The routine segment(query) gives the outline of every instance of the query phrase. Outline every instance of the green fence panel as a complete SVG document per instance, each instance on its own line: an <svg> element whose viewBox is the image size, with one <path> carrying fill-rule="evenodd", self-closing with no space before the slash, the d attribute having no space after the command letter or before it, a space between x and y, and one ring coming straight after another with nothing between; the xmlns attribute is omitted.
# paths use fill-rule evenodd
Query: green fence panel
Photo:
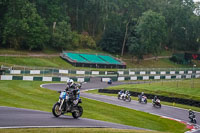
<svg viewBox="0 0 200 133"><path fill-rule="evenodd" d="M181 78L184 79L186 78L186 75L181 75Z"/></svg>
<svg viewBox="0 0 200 133"><path fill-rule="evenodd" d="M125 80L130 80L130 77L125 77Z"/></svg>
<svg viewBox="0 0 200 133"><path fill-rule="evenodd" d="M52 77L52 81L61 81L61 78L59 77Z"/></svg>
<svg viewBox="0 0 200 133"><path fill-rule="evenodd" d="M22 69L21 74L30 74L30 70L23 70Z"/></svg>
<svg viewBox="0 0 200 133"><path fill-rule="evenodd" d="M59 73L59 70L57 69L53 69L54 74L55 73Z"/></svg>
<svg viewBox="0 0 200 133"><path fill-rule="evenodd" d="M114 81L118 81L118 78L116 77L111 77L111 80Z"/></svg>
<svg viewBox="0 0 200 133"><path fill-rule="evenodd" d="M77 82L77 77L70 77L70 79L71 79L76 82Z"/></svg>
<svg viewBox="0 0 200 133"><path fill-rule="evenodd" d="M179 71L175 71L175 74L179 74Z"/></svg>
<svg viewBox="0 0 200 133"><path fill-rule="evenodd" d="M139 80L143 80L143 76L137 76L138 81Z"/></svg>
<svg viewBox="0 0 200 133"><path fill-rule="evenodd" d="M74 74L76 74L76 70L69 70L69 73Z"/></svg>
<svg viewBox="0 0 200 133"><path fill-rule="evenodd" d="M149 79L154 79L154 76L149 76Z"/></svg>
<svg viewBox="0 0 200 133"><path fill-rule="evenodd" d="M176 79L176 76L174 74L172 77L171 75L171 79Z"/></svg>
<svg viewBox="0 0 200 133"><path fill-rule="evenodd" d="M13 80L23 80L23 76L13 76Z"/></svg>
<svg viewBox="0 0 200 133"><path fill-rule="evenodd" d="M90 80L90 78L89 77L85 77L84 80L85 82L89 82Z"/></svg>
<svg viewBox="0 0 200 133"><path fill-rule="evenodd" d="M140 74L140 71L136 71L135 74Z"/></svg>
<svg viewBox="0 0 200 133"><path fill-rule="evenodd" d="M170 71L166 71L166 74L170 74Z"/></svg>
<svg viewBox="0 0 200 133"><path fill-rule="evenodd" d="M33 81L42 81L43 77L33 77Z"/></svg>
<svg viewBox="0 0 200 133"><path fill-rule="evenodd" d="M99 75L105 75L105 71L99 71Z"/></svg>
<svg viewBox="0 0 200 133"><path fill-rule="evenodd" d="M160 76L160 79L165 79L165 76L161 75L163 76Z"/></svg>
<svg viewBox="0 0 200 133"><path fill-rule="evenodd" d="M6 69L5 74L10 74L10 70L7 70Z"/></svg>
<svg viewBox="0 0 200 133"><path fill-rule="evenodd" d="M90 75L91 75L91 71L85 71L85 74Z"/></svg>
<svg viewBox="0 0 200 133"><path fill-rule="evenodd" d="M128 75L129 73L129 71L124 71L124 75Z"/></svg>

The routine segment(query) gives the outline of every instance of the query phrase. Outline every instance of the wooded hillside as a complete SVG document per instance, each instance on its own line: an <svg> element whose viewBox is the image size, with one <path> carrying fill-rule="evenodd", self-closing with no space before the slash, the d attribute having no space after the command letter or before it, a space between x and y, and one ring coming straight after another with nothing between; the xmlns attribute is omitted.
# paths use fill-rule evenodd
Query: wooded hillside
<svg viewBox="0 0 200 133"><path fill-rule="evenodd" d="M69 50L86 47L93 49L99 48L110 53L117 53L122 55L127 51L138 58L142 58L143 55L149 53L156 55L163 49L168 49L188 51L198 51L200 46L200 3L195 3L191 0L53 0L0 0L0 47L5 48L9 48L33 50L41 50L47 47L55 48L59 50Z"/></svg>

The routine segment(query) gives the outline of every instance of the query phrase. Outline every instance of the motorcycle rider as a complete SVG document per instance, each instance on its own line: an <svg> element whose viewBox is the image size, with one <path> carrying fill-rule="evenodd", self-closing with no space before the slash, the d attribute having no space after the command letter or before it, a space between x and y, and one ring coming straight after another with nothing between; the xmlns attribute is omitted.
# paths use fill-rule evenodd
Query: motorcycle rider
<svg viewBox="0 0 200 133"><path fill-rule="evenodd" d="M68 91L72 92L75 98L74 100L76 100L75 103L78 103L79 97L80 99L80 91L78 85L76 85L72 79L68 79L67 82L67 86L65 90L67 91L65 92L70 92Z"/></svg>
<svg viewBox="0 0 200 133"><path fill-rule="evenodd" d="M120 96L121 95L125 93L125 90L122 89L120 92Z"/></svg>
<svg viewBox="0 0 200 133"><path fill-rule="evenodd" d="M155 103L158 98L156 97L158 96L154 96L153 103Z"/></svg>
<svg viewBox="0 0 200 133"><path fill-rule="evenodd" d="M129 90L126 90L125 94L128 95L129 94Z"/></svg>
<svg viewBox="0 0 200 133"><path fill-rule="evenodd" d="M143 96L145 96L143 91L139 96L140 100L141 100Z"/></svg>
<svg viewBox="0 0 200 133"><path fill-rule="evenodd" d="M190 108L188 112L189 113L189 117L192 121L195 117L195 115L194 110L193 112Z"/></svg>

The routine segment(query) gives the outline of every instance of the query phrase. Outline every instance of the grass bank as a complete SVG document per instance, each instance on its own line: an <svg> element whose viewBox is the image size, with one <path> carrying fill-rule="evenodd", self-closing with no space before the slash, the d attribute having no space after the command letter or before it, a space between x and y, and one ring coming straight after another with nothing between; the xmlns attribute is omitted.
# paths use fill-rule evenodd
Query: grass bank
<svg viewBox="0 0 200 133"><path fill-rule="evenodd" d="M26 57L26 56L30 54L35 54L33 55L41 54L45 54L47 55L58 54L62 52L47 49L42 51L36 52L24 51L9 49L0 49L0 55L5 55L0 57L0 65L2 65L2 64L11 66L13 65L30 66L49 67L61 68L72 69L91 69L89 68L80 68L74 67L70 64L63 60L59 57L57 56L51 57L47 56L37 57L30 57L32 56ZM192 65L183 65L172 62L168 59L164 59L154 60L155 59L149 60L142 60L138 65L137 61L131 61L131 56L127 55L126 54L123 58L124 60L127 64L127 68L181 68L185 67L184 68L192 67ZM109 53L98 50L86 49L80 49L72 52L88 53L95 54L97 53L108 54L110 54ZM172 53L170 52L163 51L160 56L169 55ZM22 56L20 57L10 57L6 55L20 55ZM198 68L199 66L200 68L200 62L194 62ZM106 70L104 69L97 69L100 70ZM118 56L116 55L112 55L116 57ZM112 70L114 69L110 69L108 70Z"/></svg>
<svg viewBox="0 0 200 133"><path fill-rule="evenodd" d="M200 101L200 79L190 79L186 80L172 80L166 81L156 82L141 84L130 84L115 86L106 88L109 89L114 89L119 90L124 89L137 92L143 92L157 95L161 95L171 97L176 97L180 98L191 99Z"/></svg>
<svg viewBox="0 0 200 133"><path fill-rule="evenodd" d="M84 98L82 104L84 111L83 117L111 122L127 125L139 127L154 130L166 132L170 132L181 133L187 130L184 125L175 121L170 120L161 118L161 117L142 112L113 105ZM0 91L0 106L8 106L15 107L32 109L51 112L52 106L57 100L59 94L54 91L42 88L40 88L40 85L45 82L34 81L36 82L28 81L0 81L1 86Z"/></svg>

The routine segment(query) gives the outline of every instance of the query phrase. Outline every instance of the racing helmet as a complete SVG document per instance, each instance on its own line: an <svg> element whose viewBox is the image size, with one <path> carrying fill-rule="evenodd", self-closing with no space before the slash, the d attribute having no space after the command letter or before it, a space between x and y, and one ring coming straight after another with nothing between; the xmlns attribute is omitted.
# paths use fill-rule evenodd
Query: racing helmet
<svg viewBox="0 0 200 133"><path fill-rule="evenodd" d="M140 93L143 95L144 95L144 92Z"/></svg>
<svg viewBox="0 0 200 133"><path fill-rule="evenodd" d="M74 81L72 79L68 79L67 81L67 85L69 85L71 87L73 85Z"/></svg>

